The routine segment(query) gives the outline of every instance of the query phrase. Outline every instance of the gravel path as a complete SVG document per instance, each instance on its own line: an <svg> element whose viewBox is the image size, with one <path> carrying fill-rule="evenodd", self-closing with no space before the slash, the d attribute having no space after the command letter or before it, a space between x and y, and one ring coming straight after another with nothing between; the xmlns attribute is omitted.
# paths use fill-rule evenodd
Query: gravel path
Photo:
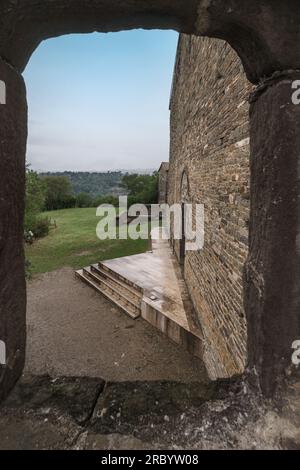
<svg viewBox="0 0 300 470"><path fill-rule="evenodd" d="M26 372L34 374L49 374L53 376L88 376L101 377L107 380L160 380L185 381L206 381L206 374L203 364L176 345L142 319L132 320L98 294L75 278L73 269L65 268L60 270L40 275L28 283L27 327L28 331Z"/></svg>

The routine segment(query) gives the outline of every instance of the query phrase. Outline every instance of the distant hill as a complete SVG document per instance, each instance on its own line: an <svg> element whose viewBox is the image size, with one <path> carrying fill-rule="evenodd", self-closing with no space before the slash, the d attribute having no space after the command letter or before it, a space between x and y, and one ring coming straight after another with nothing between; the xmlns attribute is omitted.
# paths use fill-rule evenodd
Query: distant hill
<svg viewBox="0 0 300 470"><path fill-rule="evenodd" d="M120 187L123 174L121 171L109 172L76 172L66 171L64 172L54 172L40 173L41 176L67 176L71 183L75 195L84 192L89 194L94 197L99 195L100 196L111 194L117 196L124 193L124 190Z"/></svg>
<svg viewBox="0 0 300 470"><path fill-rule="evenodd" d="M52 172L40 173L41 176L67 176L71 183L75 195L83 192L89 194L94 197L98 196L111 195L117 196L126 194L126 192L121 186L122 177L127 173L132 174L152 174L154 170L137 169L135 170L122 170L107 172L75 172L71 171L59 172Z"/></svg>
<svg viewBox="0 0 300 470"><path fill-rule="evenodd" d="M154 172L158 170L158 168L140 169L138 169L140 168L131 170L121 169L117 170L122 172L120 173L126 174L130 174L149 175L153 174Z"/></svg>

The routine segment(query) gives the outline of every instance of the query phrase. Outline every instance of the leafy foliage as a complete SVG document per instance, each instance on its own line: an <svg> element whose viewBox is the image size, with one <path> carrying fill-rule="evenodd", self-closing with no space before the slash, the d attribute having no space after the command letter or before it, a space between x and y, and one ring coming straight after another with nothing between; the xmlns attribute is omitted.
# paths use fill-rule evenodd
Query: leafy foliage
<svg viewBox="0 0 300 470"><path fill-rule="evenodd" d="M37 238L42 237L48 234L49 230L50 222L47 217L40 216L45 204L46 194L46 189L44 183L37 173L31 170L27 166L26 173L26 187L25 210L24 229L26 234L31 232Z"/></svg>
<svg viewBox="0 0 300 470"><path fill-rule="evenodd" d="M93 205L93 199L91 195L87 193L83 192L81 193L79 193L76 197L76 207L82 208L86 208L94 206Z"/></svg>
<svg viewBox="0 0 300 470"><path fill-rule="evenodd" d="M154 204L158 202L158 179L159 177L157 172L155 172L151 175L127 174L123 176L122 181L122 185L125 189L128 194L128 201L129 205L138 203L143 204Z"/></svg>
<svg viewBox="0 0 300 470"><path fill-rule="evenodd" d="M46 193L45 206L46 210L55 210L74 207L76 203L76 200L72 193L72 187L70 181L67 177L63 176L47 176L41 177L46 189Z"/></svg>
<svg viewBox="0 0 300 470"><path fill-rule="evenodd" d="M25 223L25 228L30 229L31 222L33 217L41 212L44 206L45 200L45 187L42 180L37 173L31 170L27 166L26 177L26 200Z"/></svg>
<svg viewBox="0 0 300 470"><path fill-rule="evenodd" d="M144 174L126 174L122 176L122 172L93 173L81 172L66 172L62 173L51 173L43 174L42 177L46 190L45 208L47 211L79 207L80 208L97 207L101 204L106 203L117 206L118 202L117 197L122 194L128 194L129 198L129 204L142 203L147 204L156 203L158 199L158 173L153 173L152 175Z"/></svg>
<svg viewBox="0 0 300 470"><path fill-rule="evenodd" d="M121 171L111 172L76 172L66 171L62 172L44 173L40 176L49 177L62 177L66 178L70 181L72 192L75 196L81 193L88 193L93 199L97 196L110 195L108 194L119 195L121 180L123 175Z"/></svg>
<svg viewBox="0 0 300 470"><path fill-rule="evenodd" d="M97 207L103 204L108 204L112 205L116 207L118 206L119 202L118 198L112 195L108 195L104 196L100 196L95 198L93 202L93 207Z"/></svg>

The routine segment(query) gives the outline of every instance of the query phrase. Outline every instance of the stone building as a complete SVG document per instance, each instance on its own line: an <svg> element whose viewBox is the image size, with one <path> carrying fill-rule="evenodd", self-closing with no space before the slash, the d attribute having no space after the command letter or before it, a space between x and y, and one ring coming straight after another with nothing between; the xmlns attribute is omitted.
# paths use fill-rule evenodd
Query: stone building
<svg viewBox="0 0 300 470"><path fill-rule="evenodd" d="M167 162L162 162L162 163L159 169L159 204L162 204L167 202L168 196L168 179L169 163Z"/></svg>
<svg viewBox="0 0 300 470"><path fill-rule="evenodd" d="M203 250L182 252L181 240L172 241L175 253L183 266L185 280L203 332L204 340L204 359L211 378L231 376L244 370L246 358L246 322L243 301L243 268L247 257L249 216L249 109L248 98L251 87L245 76L240 59L228 44L220 40L181 35L179 40L170 105L171 115L171 138L168 193L169 204L186 202L204 204L205 212L205 244Z"/></svg>

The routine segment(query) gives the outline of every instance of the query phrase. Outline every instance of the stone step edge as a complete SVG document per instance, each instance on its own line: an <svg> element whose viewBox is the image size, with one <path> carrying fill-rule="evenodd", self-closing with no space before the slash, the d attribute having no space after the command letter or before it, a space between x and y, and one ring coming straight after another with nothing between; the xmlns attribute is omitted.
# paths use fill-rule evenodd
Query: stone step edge
<svg viewBox="0 0 300 470"><path fill-rule="evenodd" d="M140 314L137 316L133 317L131 312L128 312L125 307L116 300L101 290L101 287L85 276L80 276L89 284L100 293L106 297L109 301L116 305L132 318L136 319L140 317L145 321L150 324L166 336L173 342L180 345L192 355L199 358L203 352L203 337L195 331L189 330L183 325L171 318L158 308L153 303L144 292L143 289L141 289L144 294L141 298L141 303L139 307L134 304L133 307L140 308ZM160 327L166 323L175 325L171 329L175 328L181 332L176 338L171 334L169 328L165 329ZM153 318L149 319L149 315L145 314L147 307L156 312L155 317L161 319L161 321L153 321ZM132 303L116 290L117 294L127 302ZM96 264L82 270L81 271L87 270L94 266L98 266ZM114 272L108 267L105 272ZM111 290L115 290L111 285L106 286ZM100 282L106 284L101 278Z"/></svg>
<svg viewBox="0 0 300 470"><path fill-rule="evenodd" d="M154 301L150 298L148 294L143 297L141 306L145 305L144 304L156 311L159 316L165 317L166 320L176 325L186 332L188 334L190 334L196 338L202 341L203 341L203 335L200 328L197 327L193 321L192 328L189 324L188 326L179 321L172 316L165 312L164 312L160 306L155 305L155 301Z"/></svg>
<svg viewBox="0 0 300 470"><path fill-rule="evenodd" d="M111 283L110 279L105 279L101 277L95 272L93 271L92 267L86 267L82 269L87 275L87 276L91 277L93 281L97 284L99 284L99 288L101 289L101 284L103 285L114 292L121 297L124 301L125 303L129 303L134 308L139 308L140 310L141 306L140 302L136 303L130 298L122 292Z"/></svg>
<svg viewBox="0 0 300 470"><path fill-rule="evenodd" d="M145 293L144 292L143 288L132 281L131 281L112 269L107 266L103 263L99 262L98 265L98 266L106 271L108 271L111 275L115 277L119 280L128 285L132 287L143 295Z"/></svg>
<svg viewBox="0 0 300 470"><path fill-rule="evenodd" d="M82 269L75 272L75 276L87 284L95 290L102 295L109 301L116 306L126 313L131 319L136 319L140 317L142 313L129 312L131 311L127 310L125 306L121 304L118 300L114 299L111 297L106 293L102 291L100 287L84 274L84 270Z"/></svg>
<svg viewBox="0 0 300 470"><path fill-rule="evenodd" d="M148 299L144 298L142 302L141 314L141 318L159 331L174 343L180 346L193 356L199 359L203 359L204 347L203 339L193 331L189 330L174 319L171 318L155 307Z"/></svg>
<svg viewBox="0 0 300 470"><path fill-rule="evenodd" d="M129 294L131 294L137 297L141 300L143 295L143 292L128 284L119 279L117 276L111 274L110 271L104 269L97 264L92 264L91 267L92 271L95 271L99 276L107 278L121 287L127 290Z"/></svg>
<svg viewBox="0 0 300 470"><path fill-rule="evenodd" d="M98 280L100 284L101 282L111 290L116 291L116 294L120 296L124 301L124 303L129 303L134 308L136 308L142 311L143 303L154 309L160 316L165 318L167 321L172 323L177 326L183 330L188 334L193 336L199 340L203 340L203 336L200 330L198 332L197 328L188 329L186 326L175 320L168 315L159 308L149 297L142 289L143 294L140 299L140 303L137 304L120 292L107 282L103 279L100 279L95 276L93 276L93 272L91 272L91 268L97 266L98 264L87 267L82 270L86 271L88 276L92 276L95 280L96 284ZM143 319L149 323L152 323L145 318ZM101 286L98 284L101 293L102 293ZM108 272L112 271L109 267ZM123 284L119 283L123 288ZM161 331L160 328L156 327L158 329ZM114 302L116 300L111 300ZM112 280L115 281L115 279ZM143 316L144 315L138 315Z"/></svg>

